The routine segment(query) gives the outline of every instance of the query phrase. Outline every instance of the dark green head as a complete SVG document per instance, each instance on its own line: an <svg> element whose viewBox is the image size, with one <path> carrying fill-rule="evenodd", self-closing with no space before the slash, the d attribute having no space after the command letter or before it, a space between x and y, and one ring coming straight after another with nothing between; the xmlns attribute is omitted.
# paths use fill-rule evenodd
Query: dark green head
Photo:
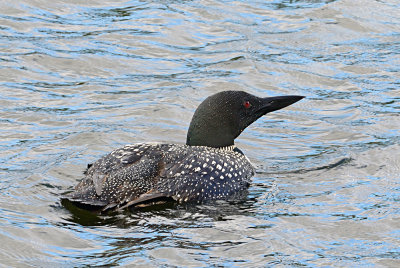
<svg viewBox="0 0 400 268"><path fill-rule="evenodd" d="M242 91L223 91L210 96L201 103L194 114L188 131L186 144L193 146L206 146L218 148L233 145L235 137L238 137L243 130L259 118L268 113L288 106L304 98L303 96L283 96L260 98Z"/></svg>

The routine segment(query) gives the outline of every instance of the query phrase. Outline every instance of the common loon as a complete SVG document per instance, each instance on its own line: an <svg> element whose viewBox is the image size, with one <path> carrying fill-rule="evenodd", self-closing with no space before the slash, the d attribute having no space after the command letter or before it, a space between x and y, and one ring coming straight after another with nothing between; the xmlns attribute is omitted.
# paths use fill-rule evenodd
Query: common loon
<svg viewBox="0 0 400 268"><path fill-rule="evenodd" d="M64 196L65 199L78 204L98 207L102 210L115 209L152 203L162 200L171 199L181 202L200 202L209 200L226 199L234 198L236 194L246 189L250 183L250 179L254 174L254 168L243 152L234 145L234 141L244 129L265 114L289 106L305 97L296 95L261 98L242 91L222 91L206 98L199 106L193 115L187 135L186 145L179 144L146 143L127 145L113 151L90 165L84 173L85 177L78 183L73 192Z"/></svg>

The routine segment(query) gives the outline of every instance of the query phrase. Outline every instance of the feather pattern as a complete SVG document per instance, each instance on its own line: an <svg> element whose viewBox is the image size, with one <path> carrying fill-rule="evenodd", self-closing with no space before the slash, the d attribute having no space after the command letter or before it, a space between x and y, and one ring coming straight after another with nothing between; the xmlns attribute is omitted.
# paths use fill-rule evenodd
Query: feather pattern
<svg viewBox="0 0 400 268"><path fill-rule="evenodd" d="M66 198L72 201L95 206L100 206L106 209L129 206L151 201L161 198L171 198L180 202L192 201L197 202L218 199L227 199L239 191L246 189L254 173L254 169L246 157L236 148L232 146L228 148L214 148L202 146L191 146L175 144L143 144L126 145L122 148L118 149L103 157L88 167L84 178Z"/></svg>

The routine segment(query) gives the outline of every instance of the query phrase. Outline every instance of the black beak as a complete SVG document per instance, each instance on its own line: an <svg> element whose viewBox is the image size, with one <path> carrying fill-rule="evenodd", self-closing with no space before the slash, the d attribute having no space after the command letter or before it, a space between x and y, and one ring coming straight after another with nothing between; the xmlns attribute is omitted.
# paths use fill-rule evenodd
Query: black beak
<svg viewBox="0 0 400 268"><path fill-rule="evenodd" d="M293 95L289 95L287 96L280 96L272 97L262 98L262 103L259 111L263 113L264 114L281 109L290 105L304 98L304 96Z"/></svg>

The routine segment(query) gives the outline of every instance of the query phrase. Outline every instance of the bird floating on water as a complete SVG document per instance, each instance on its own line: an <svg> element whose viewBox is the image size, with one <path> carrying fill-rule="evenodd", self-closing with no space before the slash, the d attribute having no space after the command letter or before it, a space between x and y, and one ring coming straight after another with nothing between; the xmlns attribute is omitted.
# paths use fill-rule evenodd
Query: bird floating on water
<svg viewBox="0 0 400 268"><path fill-rule="evenodd" d="M231 199L249 187L251 177L255 174L254 168L243 152L234 145L234 141L241 133L247 127L262 116L270 112L284 108L300 100L305 97L295 95L260 98L242 91L222 91L206 98L199 106L193 115L187 135L186 144L143 143L128 145L115 150L89 165L85 173L85 177L78 183L73 192L67 194L63 198L79 205L87 205L97 207L102 210L115 209L154 203L167 200L174 200L180 202L201 202L210 200Z"/></svg>

